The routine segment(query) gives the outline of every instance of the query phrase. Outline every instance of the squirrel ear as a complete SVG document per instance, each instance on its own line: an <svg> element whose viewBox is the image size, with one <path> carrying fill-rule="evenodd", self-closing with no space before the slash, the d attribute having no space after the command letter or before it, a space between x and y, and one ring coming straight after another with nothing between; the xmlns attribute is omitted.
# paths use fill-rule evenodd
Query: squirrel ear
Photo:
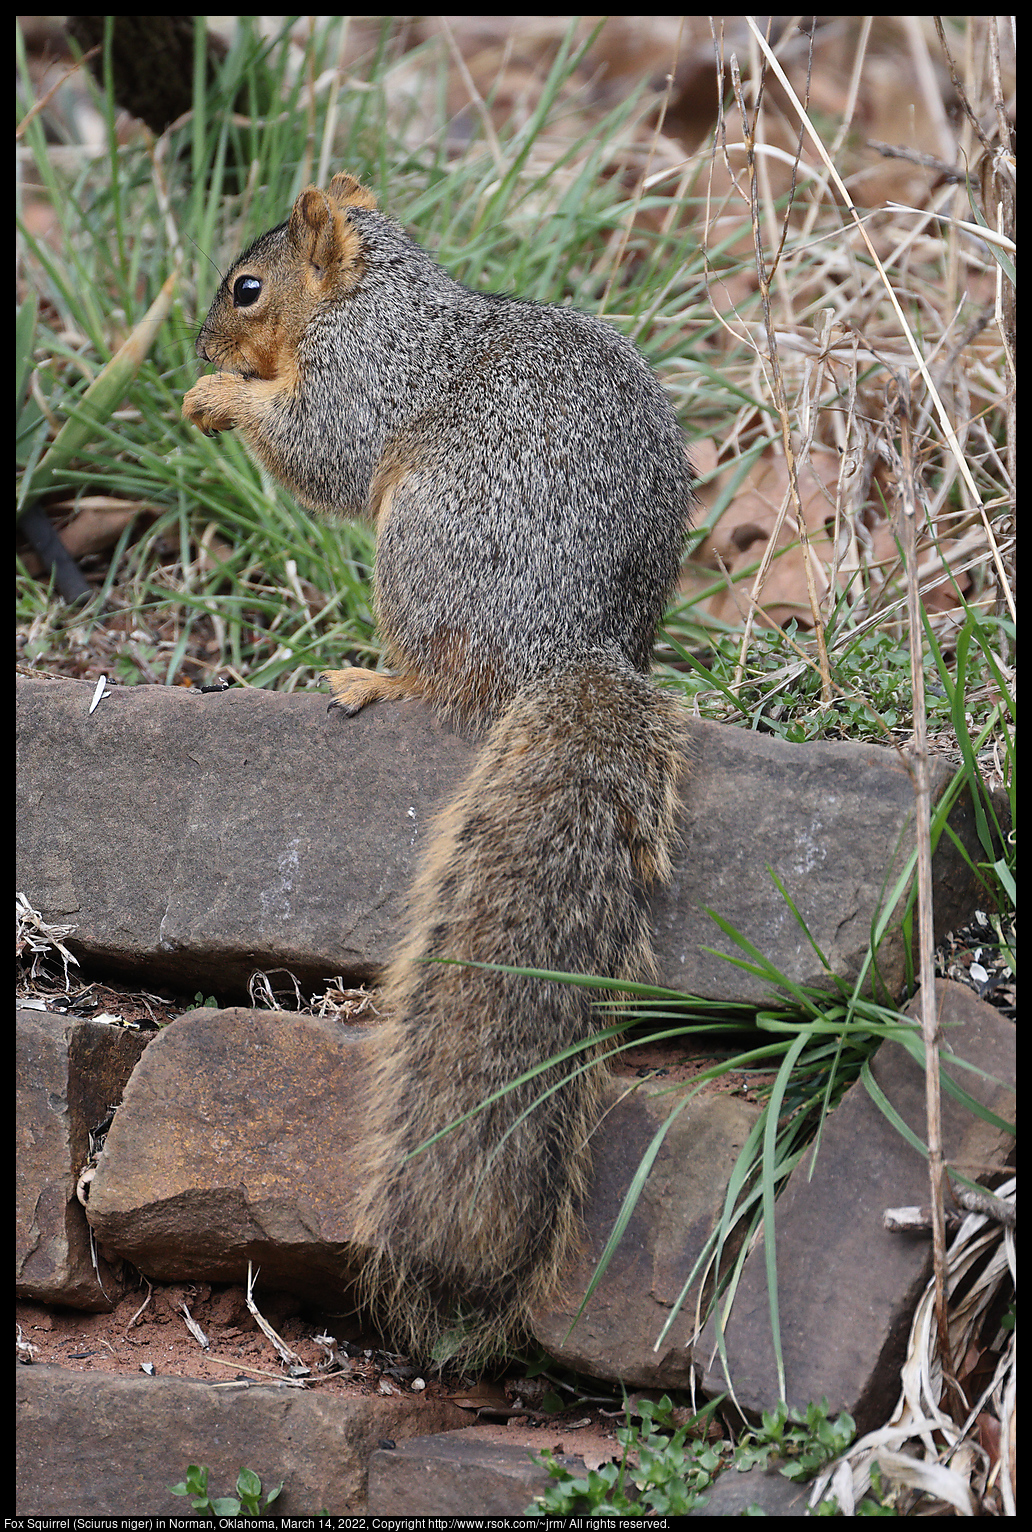
<svg viewBox="0 0 1032 1532"><path fill-rule="evenodd" d="M329 201L327 195L315 186L308 186L298 195L292 210L288 227L288 237L303 258L312 266L324 271L353 263L360 247L360 236L340 215L339 209Z"/></svg>
<svg viewBox="0 0 1032 1532"><path fill-rule="evenodd" d="M301 191L293 206L288 226L290 238L305 248L325 233L327 225L332 225L334 215L325 195L318 187L310 185Z"/></svg>
<svg viewBox="0 0 1032 1532"><path fill-rule="evenodd" d="M327 192L327 197L341 209L351 205L373 211L377 208L376 196L366 188L353 176L347 173L340 172L334 175Z"/></svg>

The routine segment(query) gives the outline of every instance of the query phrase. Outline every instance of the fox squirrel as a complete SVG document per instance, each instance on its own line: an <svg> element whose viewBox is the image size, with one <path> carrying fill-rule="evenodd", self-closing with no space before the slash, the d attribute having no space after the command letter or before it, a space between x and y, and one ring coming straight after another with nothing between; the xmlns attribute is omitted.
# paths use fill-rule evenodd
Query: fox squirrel
<svg viewBox="0 0 1032 1532"><path fill-rule="evenodd" d="M647 977L653 965L645 890L668 878L684 753L684 710L648 680L654 632L679 569L692 501L692 472L674 412L635 346L599 319L571 309L470 290L450 277L349 174L335 174L326 192L309 185L296 199L289 220L257 239L229 269L200 331L196 354L218 369L188 390L182 414L208 434L236 427L256 456L308 507L372 517L378 525L374 597L390 675L358 668L327 673L336 706L349 716L375 700L417 696L483 743L474 771L436 825L410 900L407 933L389 967L365 1114L355 1231L371 1252L362 1282L400 1341L425 1360L443 1338L449 1353L474 1366L524 1331L530 1310L553 1297L575 1241L606 1075L594 1044L543 1070L541 1064L598 1031L588 989L469 965L495 964L616 977Z"/></svg>

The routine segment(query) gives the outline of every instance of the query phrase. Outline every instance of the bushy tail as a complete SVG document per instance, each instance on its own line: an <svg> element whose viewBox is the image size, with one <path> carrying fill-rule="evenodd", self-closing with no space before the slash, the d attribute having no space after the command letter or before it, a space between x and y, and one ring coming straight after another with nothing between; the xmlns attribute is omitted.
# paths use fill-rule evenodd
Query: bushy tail
<svg viewBox="0 0 1032 1532"><path fill-rule="evenodd" d="M362 1138L357 1234L372 1251L363 1283L397 1341L426 1361L447 1331L450 1350L474 1366L520 1333L532 1308L553 1296L577 1241L578 1211L590 1166L589 1145L607 1075L601 1067L579 1072L542 1101L537 1099L588 1059L584 1053L509 1091L418 1154L419 1147L549 1057L600 1029L589 990L427 959L442 958L627 978L647 977L653 967L646 890L669 875L683 757L684 712L623 661L602 652L529 684L489 732L474 770L440 821L410 902L409 935L388 973Z"/></svg>

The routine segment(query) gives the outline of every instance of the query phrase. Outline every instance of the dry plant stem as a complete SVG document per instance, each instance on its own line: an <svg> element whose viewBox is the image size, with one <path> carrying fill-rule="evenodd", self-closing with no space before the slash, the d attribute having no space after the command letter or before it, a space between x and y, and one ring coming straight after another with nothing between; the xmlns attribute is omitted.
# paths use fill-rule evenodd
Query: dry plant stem
<svg viewBox="0 0 1032 1532"><path fill-rule="evenodd" d="M202 1328L193 1317L187 1304L183 1302L180 1307L183 1314L186 1326L189 1332L201 1348L205 1350L209 1349L210 1343Z"/></svg>
<svg viewBox="0 0 1032 1532"><path fill-rule="evenodd" d="M915 76L920 93L923 98L928 119L939 139L939 150L944 161L952 162L955 152L954 138L937 81L922 25L918 17L913 15L906 15L900 18L909 47Z"/></svg>
<svg viewBox="0 0 1032 1532"><path fill-rule="evenodd" d="M48 105L52 98L71 76L100 53L103 45L98 43L81 56L61 77L41 99L35 102L20 123L16 126L15 135L16 142L21 139L31 121Z"/></svg>
<svg viewBox="0 0 1032 1532"><path fill-rule="evenodd" d="M345 16L341 18L337 41L336 64L330 89L318 166L314 183L320 186L327 184L332 173L333 148L338 142L338 128L341 90L346 80L345 58L350 27L350 16Z"/></svg>
<svg viewBox="0 0 1032 1532"><path fill-rule="evenodd" d="M1011 128L1006 109L1003 90L999 40L998 17L993 14L990 19L989 34L989 47L994 105L1001 148L1008 153L1013 152L1013 142Z"/></svg>
<svg viewBox="0 0 1032 1532"><path fill-rule="evenodd" d="M764 317L774 396L779 416L789 482L790 499L794 509L806 576L808 595L817 645L822 694L821 706L828 709L832 702L832 688L824 628L814 576L813 561L798 486L798 472L793 446L786 393L770 306L770 288L764 259L759 220L755 139L745 106L737 57L732 54L731 67L733 87L741 119L749 173L750 207L756 266ZM787 508L787 501L781 508L777 522L770 536L752 592L750 618L743 636L741 652L733 686L737 687L740 683L753 618Z"/></svg>
<svg viewBox="0 0 1032 1532"><path fill-rule="evenodd" d="M983 151L982 194L986 218L999 234L1013 238L1015 231L1013 138L1003 90L1000 56L998 18L994 15L989 19L988 52L992 91L999 143L995 148L984 130L957 70L939 17L935 16L935 24L954 88ZM1016 483L1016 372L1015 361L1014 286L998 263L997 271L996 318L1003 344L1011 384L1007 407L1007 464L1012 486ZM1008 603L1013 614L1013 600L1007 588Z"/></svg>
<svg viewBox="0 0 1032 1532"><path fill-rule="evenodd" d="M992 182L994 193L990 210L995 214L997 231L1014 239L1015 233L1015 204L1016 196L1013 139L1004 101L999 47L998 18L994 15L990 22L989 38L992 85L1000 144L992 159ZM1007 411L1008 435L1007 464L1013 490L1016 483L1016 437L1015 292L1014 285L998 262L996 305L997 321L1003 341L1011 385L1009 392Z"/></svg>
<svg viewBox="0 0 1032 1532"><path fill-rule="evenodd" d="M867 57L867 52L873 21L873 16L863 16L861 20L861 28L841 121L829 149L830 160L835 161L852 126L858 99L863 68ZM827 172L819 178L819 190L815 188L803 227L803 238L809 238L817 222L818 215L825 198L828 179Z"/></svg>
<svg viewBox="0 0 1032 1532"><path fill-rule="evenodd" d="M128 1335L128 1333L134 1326L144 1311L151 1302L153 1295L153 1286L145 1277L144 1279L147 1283L148 1290L146 1298L134 1314L125 1328L124 1335Z"/></svg>
<svg viewBox="0 0 1032 1532"><path fill-rule="evenodd" d="M606 313L613 286L616 280L648 180L657 145L661 137L675 82L677 62L680 53L684 24L683 17L679 27L669 71L661 100L655 128L652 135L643 172L638 179L631 207L624 221L619 243L610 263L610 270L598 310L600 316Z"/></svg>
<svg viewBox="0 0 1032 1532"><path fill-rule="evenodd" d="M936 15L934 21L938 37L946 60L952 83L973 130L986 154L991 154L991 144L982 126L977 113L973 110L963 83L957 71L956 65L947 41L940 16Z"/></svg>
<svg viewBox="0 0 1032 1532"><path fill-rule="evenodd" d="M302 172L301 185L312 180L316 139L316 105L314 95L314 61L310 44L314 35L314 16L309 16L307 20L307 37L304 45L306 92L305 118L307 127L305 146L299 167Z"/></svg>
<svg viewBox="0 0 1032 1532"><path fill-rule="evenodd" d="M442 15L438 19L454 64L462 80L469 101L478 115L498 175L504 174L506 159L485 102L476 86L448 20Z"/></svg>
<svg viewBox="0 0 1032 1532"><path fill-rule="evenodd" d="M239 1372L245 1372L261 1378L273 1379L278 1385L300 1389L307 1388L310 1384L326 1381L321 1377L292 1378L283 1376L282 1372L276 1372L270 1369L250 1366L237 1360L224 1359L209 1353L206 1361L231 1368ZM215 1388L226 1388L240 1385L228 1381L225 1383L214 1383L209 1386Z"/></svg>
<svg viewBox="0 0 1032 1532"><path fill-rule="evenodd" d="M935 171L943 184L958 184L963 178L952 163L947 163L933 155L902 146L888 144L868 137L865 141L867 147L887 159L897 159Z"/></svg>
<svg viewBox="0 0 1032 1532"><path fill-rule="evenodd" d="M1008 1228L1016 1228L1016 1206L986 1191L957 1186L955 1190L956 1202L968 1212L975 1212L995 1221Z"/></svg>
<svg viewBox="0 0 1032 1532"><path fill-rule="evenodd" d="M950 1349L946 1296L947 1254L943 1196L944 1166L942 1143L937 1010L934 972L929 767L923 673L922 626L917 573L916 505L909 412L909 388L904 374L896 376L886 392L899 430L899 535L906 576L914 738L910 771L915 791L915 829L917 844L919 965L922 1036L925 1054L926 1123L932 1220L935 1309L945 1388L952 1386L954 1367Z"/></svg>
<svg viewBox="0 0 1032 1532"><path fill-rule="evenodd" d="M252 1264L249 1260L245 1302L247 1307L259 1328L274 1347L284 1364L289 1368L306 1370L299 1356L291 1350L259 1311L253 1297L253 1286L258 1273L252 1271Z"/></svg>

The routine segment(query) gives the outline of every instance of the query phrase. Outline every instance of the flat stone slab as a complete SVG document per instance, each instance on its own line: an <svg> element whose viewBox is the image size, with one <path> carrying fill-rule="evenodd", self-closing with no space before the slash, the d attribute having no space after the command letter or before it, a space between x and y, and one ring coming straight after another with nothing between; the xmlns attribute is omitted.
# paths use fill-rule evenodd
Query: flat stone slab
<svg viewBox="0 0 1032 1532"><path fill-rule="evenodd" d="M213 1496L231 1493L241 1466L258 1473L265 1493L283 1480L284 1491L270 1509L277 1515L365 1514L368 1460L382 1442L467 1426L469 1416L448 1402L412 1396L345 1399L293 1388L234 1382L218 1386L186 1379L82 1373L52 1366L18 1365L17 1370L17 1445L15 1515L191 1517L190 1500L172 1495L168 1486L182 1482L191 1463L210 1467L209 1491Z"/></svg>
<svg viewBox="0 0 1032 1532"><path fill-rule="evenodd" d="M81 682L19 679L18 885L45 920L76 927L68 946L91 968L192 992L242 995L254 969L288 968L307 986L339 974L353 983L375 977L389 955L417 860L433 819L469 768L474 750L418 702L377 705L350 719L326 711L326 696L241 689L215 694L152 686L113 688L91 715L92 686ZM913 789L902 758L890 749L839 743L796 745L729 726L695 721L690 726L693 766L685 785L682 838L672 884L653 901L658 967L663 983L700 996L751 1004L769 997L769 984L722 957L741 953L705 911L720 913L793 982L831 989L832 981L767 870L780 876L834 974L852 983L864 960L873 919L912 845ZM945 835L935 858L935 915L942 931L966 919L976 902L975 880ZM893 928L879 952L879 975L889 995L898 994L906 970L902 937ZM962 800L950 822L975 861L980 860L970 808ZM952 773L933 762L933 797L938 800Z"/></svg>
<svg viewBox="0 0 1032 1532"><path fill-rule="evenodd" d="M554 1482L528 1446L485 1441L475 1426L467 1429L399 1444L394 1450L374 1450L369 1465L369 1515L374 1516L523 1516L533 1499ZM570 1454L556 1454L559 1462L580 1477L587 1470L581 1457ZM541 1433L540 1448L551 1446L562 1428L557 1425L549 1436Z"/></svg>

